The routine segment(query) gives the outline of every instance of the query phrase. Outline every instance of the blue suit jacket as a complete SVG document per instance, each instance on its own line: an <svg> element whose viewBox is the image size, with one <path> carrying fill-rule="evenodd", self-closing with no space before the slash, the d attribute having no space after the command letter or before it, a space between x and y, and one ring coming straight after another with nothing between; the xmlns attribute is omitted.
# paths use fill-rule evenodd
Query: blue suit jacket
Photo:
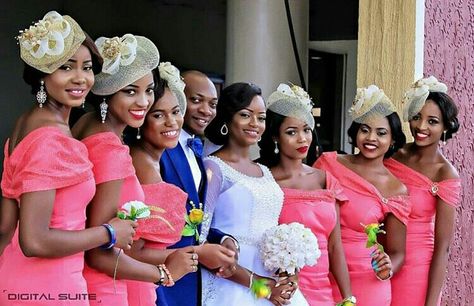
<svg viewBox="0 0 474 306"><path fill-rule="evenodd" d="M162 177L164 181L175 185L188 194L188 202L192 201L197 204L201 203L205 204L207 185L207 178L201 157L196 159L201 170L202 176L201 184L199 190L196 189L191 170L185 154L179 143L175 148L164 151L160 161L160 169ZM190 273L183 277L172 287L164 287L162 286L157 289L157 305L162 306L192 306L201 304L201 282L200 271L194 273ZM179 248L198 244L194 236L185 237L183 236L179 242L168 248ZM216 229L211 229L207 239L210 243L219 243L224 234ZM191 209L191 205L187 204L187 212Z"/></svg>

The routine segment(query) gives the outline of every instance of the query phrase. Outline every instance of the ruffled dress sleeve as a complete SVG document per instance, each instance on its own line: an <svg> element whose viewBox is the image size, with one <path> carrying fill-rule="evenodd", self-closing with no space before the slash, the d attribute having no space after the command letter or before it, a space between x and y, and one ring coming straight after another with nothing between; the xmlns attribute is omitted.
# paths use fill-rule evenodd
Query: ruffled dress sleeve
<svg viewBox="0 0 474 306"><path fill-rule="evenodd" d="M407 225L409 215L411 210L411 206L410 199L408 195L400 195L392 197L387 199L383 198L381 199L382 205L382 209L385 215L391 213L405 225Z"/></svg>
<svg viewBox="0 0 474 306"><path fill-rule="evenodd" d="M337 179L330 173L326 171L326 189L330 191L331 191L334 196L335 199L341 203L339 204L343 204L349 200L347 196L345 195L343 187L341 185Z"/></svg>
<svg viewBox="0 0 474 306"><path fill-rule="evenodd" d="M88 158L88 153L86 147L80 142L71 137L64 134L57 127L45 127L34 130L30 133L16 146L11 155L8 154L8 142L6 143L4 169L4 173L1 186L4 197L11 198L19 200L20 196L24 193L49 190L54 190L78 184L84 182L93 178L92 165Z"/></svg>
<svg viewBox="0 0 474 306"><path fill-rule="evenodd" d="M456 207L458 206L461 200L461 179L447 179L437 183L433 183L431 187L431 192L435 195L439 196L444 202L451 206Z"/></svg>
<svg viewBox="0 0 474 306"><path fill-rule="evenodd" d="M89 158L93 165L93 170L96 184L99 184L110 181L124 179L135 174L135 172L130 154L128 146L124 145L119 138L114 133L106 132L92 135L82 140L89 152Z"/></svg>
<svg viewBox="0 0 474 306"><path fill-rule="evenodd" d="M405 184L408 186L414 186L421 189L428 190L433 196L437 196L450 206L456 207L460 203L461 185L461 179L448 179L438 182L434 182L430 179L421 173L392 158L390 158L384 162L387 168L398 178Z"/></svg>
<svg viewBox="0 0 474 306"><path fill-rule="evenodd" d="M136 231L136 238L141 238L154 243L154 245L160 248L164 248L177 242L181 239L181 235L185 222L186 208L187 194L177 187L171 184L162 182L155 184L142 185L145 195L145 203L150 207L150 217L138 220L138 227Z"/></svg>

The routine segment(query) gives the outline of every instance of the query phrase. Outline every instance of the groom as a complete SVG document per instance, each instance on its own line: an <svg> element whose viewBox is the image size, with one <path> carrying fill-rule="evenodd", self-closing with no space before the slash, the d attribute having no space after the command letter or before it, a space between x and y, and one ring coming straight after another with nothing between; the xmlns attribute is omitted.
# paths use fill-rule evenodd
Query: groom
<svg viewBox="0 0 474 306"><path fill-rule="evenodd" d="M181 74L186 85L185 92L187 103L187 107L184 119L183 129L181 132L178 145L174 148L165 150L160 161L160 169L163 180L179 187L188 194L188 200L187 209L188 213L194 206L198 208L199 203L205 203L207 187L207 178L203 163L203 146L201 138L204 134L204 130L216 115L217 97L216 88L210 79L203 73L196 71L188 71ZM201 279L200 270L196 273L189 273L181 279L172 287L158 287L157 292L157 306L190 306L201 305ZM211 263L224 269L223 274L228 276L236 263L234 257L238 247L237 242L231 237L224 234L216 229L210 229L207 241L216 244L211 247L212 251L200 254L199 261L204 265ZM169 248L177 248L199 244L194 235L182 237L180 241ZM225 248L218 245L222 244Z"/></svg>

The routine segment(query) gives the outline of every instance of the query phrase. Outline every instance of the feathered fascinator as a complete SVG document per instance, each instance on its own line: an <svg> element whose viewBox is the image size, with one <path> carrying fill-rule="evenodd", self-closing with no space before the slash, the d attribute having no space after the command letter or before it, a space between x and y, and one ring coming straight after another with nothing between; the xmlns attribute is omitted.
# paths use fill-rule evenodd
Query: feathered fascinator
<svg viewBox="0 0 474 306"><path fill-rule="evenodd" d="M34 68L47 74L51 74L70 59L76 52L86 37L83 31L74 19L66 15L62 16L57 11L50 11L40 20L36 22L27 29L20 31L20 35L16 37L20 47L20 56L25 63Z"/></svg>
<svg viewBox="0 0 474 306"><path fill-rule="evenodd" d="M313 129L315 124L314 118L311 111L314 106L310 97L304 89L296 85L290 84L291 85L284 84L280 84L277 89L277 90L272 93L267 100L267 109L283 116L296 118L304 122Z"/></svg>
<svg viewBox="0 0 474 306"><path fill-rule="evenodd" d="M385 93L375 85L371 85L366 88L358 88L353 104L349 110L349 113L352 118L352 120L358 123L365 123L375 117L380 116L385 117L396 111L395 107Z"/></svg>
<svg viewBox="0 0 474 306"><path fill-rule="evenodd" d="M159 60L159 51L152 41L145 37L126 34L124 36L111 38L101 37L96 40L95 43L104 61L102 71L95 78L95 83L92 89L93 94L105 96L114 94L122 88L138 80L158 66Z"/></svg>
<svg viewBox="0 0 474 306"><path fill-rule="evenodd" d="M425 103L428 96L430 92L436 92L447 93L447 86L443 83L439 82L433 75L429 77L420 79L412 84L411 88L405 93L403 101L403 121L409 121L416 115L420 112Z"/></svg>
<svg viewBox="0 0 474 306"><path fill-rule="evenodd" d="M179 106L182 114L184 115L186 108L187 103L186 102L186 97L184 93L185 84L181 78L179 70L173 65L169 62L163 62L158 66L160 77L167 81L168 87L173 94L174 94L178 101Z"/></svg>

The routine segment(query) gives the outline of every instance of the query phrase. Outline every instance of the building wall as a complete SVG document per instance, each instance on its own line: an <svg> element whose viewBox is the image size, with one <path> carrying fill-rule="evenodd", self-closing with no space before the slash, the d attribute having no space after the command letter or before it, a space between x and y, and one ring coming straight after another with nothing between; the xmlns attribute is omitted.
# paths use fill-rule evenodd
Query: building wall
<svg viewBox="0 0 474 306"><path fill-rule="evenodd" d="M472 95L474 91L474 32L473 28L474 20L474 2L463 0L426 0L425 23L425 34L424 71L425 75L434 75L447 84L451 94L459 108L460 130L454 138L442 149L448 159L454 163L462 178L462 201L457 211L456 229L455 238L450 251L448 273L442 306L469 305L474 301L474 284L473 280L474 262L474 198L472 192L474 188L474 104L472 100Z"/></svg>

